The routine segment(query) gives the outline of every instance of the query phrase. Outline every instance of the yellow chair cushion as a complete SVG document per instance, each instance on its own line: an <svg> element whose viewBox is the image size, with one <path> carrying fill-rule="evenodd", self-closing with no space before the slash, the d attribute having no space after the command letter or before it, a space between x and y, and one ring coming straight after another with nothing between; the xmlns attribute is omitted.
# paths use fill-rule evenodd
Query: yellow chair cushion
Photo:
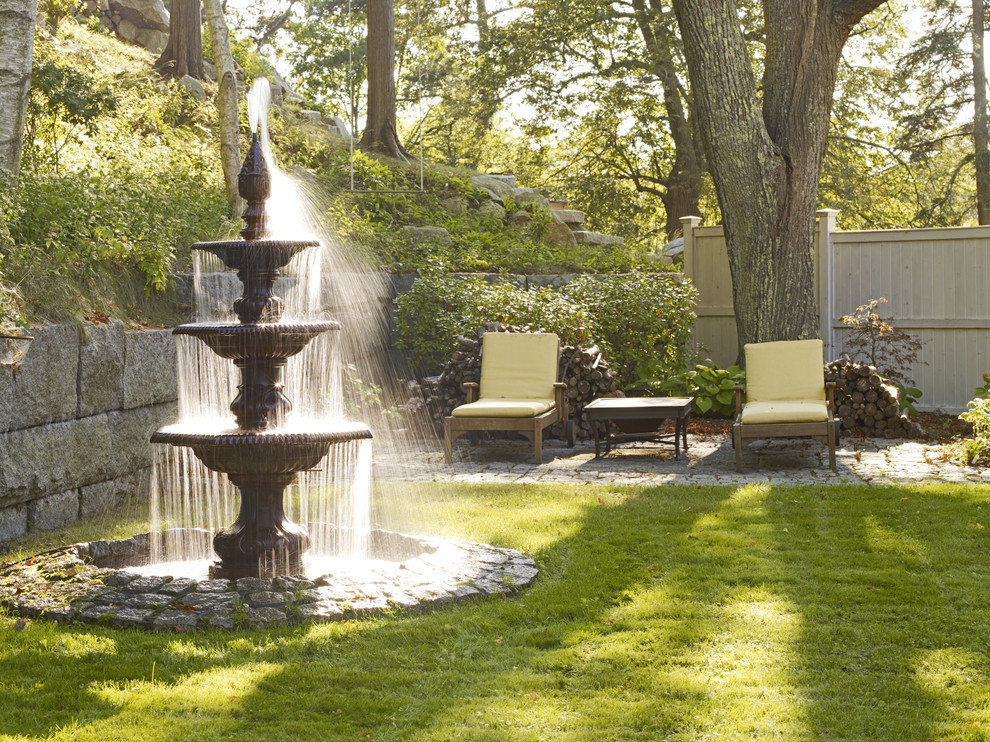
<svg viewBox="0 0 990 742"><path fill-rule="evenodd" d="M767 401L747 402L743 407L740 420L741 424L763 424L780 423L823 422L829 419L826 401L810 400L803 401Z"/></svg>
<svg viewBox="0 0 990 742"><path fill-rule="evenodd" d="M553 333L501 333L489 332L484 334L482 341L482 362L479 399L545 400L552 406L554 398L554 384L557 378L559 338Z"/></svg>
<svg viewBox="0 0 990 742"><path fill-rule="evenodd" d="M826 400L822 340L813 340L790 341L750 344L745 344L747 403L786 400Z"/></svg>
<svg viewBox="0 0 990 742"><path fill-rule="evenodd" d="M455 417L482 418L519 418L534 417L548 411L554 407L554 402L547 400L530 399L482 398L475 402L456 407L451 414Z"/></svg>

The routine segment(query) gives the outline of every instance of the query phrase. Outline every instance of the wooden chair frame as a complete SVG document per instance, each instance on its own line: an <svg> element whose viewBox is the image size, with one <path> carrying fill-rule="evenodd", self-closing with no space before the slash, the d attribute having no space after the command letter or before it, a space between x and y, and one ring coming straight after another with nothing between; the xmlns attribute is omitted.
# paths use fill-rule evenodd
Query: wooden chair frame
<svg viewBox="0 0 990 742"><path fill-rule="evenodd" d="M836 471L836 449L838 421L834 414L834 396L835 382L826 382L825 386L828 417L827 421L753 424L742 425L741 418L743 404L742 400L744 388L739 385L734 386L736 415L732 430L732 434L735 453L735 464L737 472L743 472L742 450L747 441L759 439L809 437L826 444L829 452L829 466L832 471Z"/></svg>
<svg viewBox="0 0 990 742"><path fill-rule="evenodd" d="M454 441L463 434L474 431L510 431L524 433L533 437L535 463L542 464L542 431L557 422L563 422L566 432L568 445L573 446L573 430L568 423L569 414L565 383L558 381L554 383L555 404L553 408L537 416L512 418L508 417L462 417L446 416L444 422L444 456L447 464L452 463L452 450ZM462 384L467 396L466 404L478 400L479 385L476 381ZM558 375L559 375L560 350L558 345L557 359Z"/></svg>

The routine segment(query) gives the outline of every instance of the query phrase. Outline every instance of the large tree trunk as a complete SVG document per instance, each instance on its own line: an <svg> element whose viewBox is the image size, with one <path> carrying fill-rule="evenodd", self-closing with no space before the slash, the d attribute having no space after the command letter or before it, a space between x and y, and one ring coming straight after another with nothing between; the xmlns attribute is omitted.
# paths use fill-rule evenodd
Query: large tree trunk
<svg viewBox="0 0 990 742"><path fill-rule="evenodd" d="M170 6L169 37L166 48L155 64L166 73L178 78L188 75L200 80L204 78L202 43L202 16L200 0L171 0Z"/></svg>
<svg viewBox="0 0 990 742"><path fill-rule="evenodd" d="M973 43L974 117L974 141L978 220L980 224L990 224L990 127L988 123L987 100L987 87L984 44L985 31L984 0L973 0L973 22L972 35Z"/></svg>
<svg viewBox="0 0 990 742"><path fill-rule="evenodd" d="M19 172L23 147L23 135L29 94L30 90L36 10L36 0L3 0L0 10L0 168L15 175Z"/></svg>
<svg viewBox="0 0 990 742"><path fill-rule="evenodd" d="M661 80L670 136L674 145L674 162L666 178L665 189L660 198L666 215L665 232L668 239L673 239L682 229L681 217L699 214L703 167L688 115L688 109L682 97L684 93L674 62L674 46L677 42L664 16L667 11L660 0L650 0L650 8L646 8L646 0L632 0L637 23L647 49L656 76Z"/></svg>
<svg viewBox="0 0 990 742"><path fill-rule="evenodd" d="M396 88L394 76L394 12L392 0L368 0L367 6L368 20L368 112L366 126L360 142L362 147L405 159L410 157L399 141L396 129Z"/></svg>
<svg viewBox="0 0 990 742"><path fill-rule="evenodd" d="M766 48L762 105L735 3L731 0L675 0L699 126L722 212L732 278L740 361L744 343L817 337L818 315L815 299L813 249L818 182L826 148L831 106L840 54L851 28L885 0L764 0Z"/></svg>
<svg viewBox="0 0 990 742"><path fill-rule="evenodd" d="M238 94L235 68L229 44L230 35L223 13L220 0L203 0L207 23L214 52L214 63L217 69L218 87L217 104L221 159L224 175L227 197L233 214L238 215L241 210L241 200L238 193L238 176L241 165L239 138Z"/></svg>

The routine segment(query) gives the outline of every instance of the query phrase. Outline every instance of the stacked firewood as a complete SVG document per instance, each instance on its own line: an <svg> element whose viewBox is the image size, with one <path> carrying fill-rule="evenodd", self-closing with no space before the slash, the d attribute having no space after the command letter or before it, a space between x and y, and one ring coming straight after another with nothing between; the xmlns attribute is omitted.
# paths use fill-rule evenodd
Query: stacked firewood
<svg viewBox="0 0 990 742"><path fill-rule="evenodd" d="M567 386L566 392L570 416L574 423L574 437L589 437L593 435L592 426L584 412L584 406L596 398L624 396L615 385L615 372L611 369L597 346L586 348L565 343L561 347L559 376ZM480 349L482 336L487 332L525 332L531 330L487 322L468 335L458 337L458 347L435 383L421 382L421 388L431 409L436 409L443 415L449 415L453 408L466 402L463 383L480 382L481 364ZM564 439L565 433L563 425L559 423L549 428L551 436Z"/></svg>
<svg viewBox="0 0 990 742"><path fill-rule="evenodd" d="M908 438L921 437L920 427L901 410L898 399L898 388L886 383L874 366L843 358L825 365L825 381L836 381L835 396L835 411L843 429L853 434L867 437Z"/></svg>

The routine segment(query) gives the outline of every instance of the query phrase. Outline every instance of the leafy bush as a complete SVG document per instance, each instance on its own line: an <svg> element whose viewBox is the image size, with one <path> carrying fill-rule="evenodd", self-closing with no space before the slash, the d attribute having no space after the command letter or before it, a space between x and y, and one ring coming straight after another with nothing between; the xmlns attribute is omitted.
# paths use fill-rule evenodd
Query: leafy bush
<svg viewBox="0 0 990 742"><path fill-rule="evenodd" d="M397 347L406 353L415 371L422 376L438 372L456 348L456 336L476 327L484 322L498 322L556 333L567 343L586 343L589 337L588 314L584 308L559 292L546 288L524 290L506 281L490 285L478 276L459 276L443 273L439 265L414 281L412 288L397 298L398 312L396 325Z"/></svg>
<svg viewBox="0 0 990 742"><path fill-rule="evenodd" d="M969 422L973 428L973 437L963 443L963 455L967 464L990 464L990 397L981 397L968 402L968 411L960 415L960 419Z"/></svg>
<svg viewBox="0 0 990 742"><path fill-rule="evenodd" d="M618 374L617 382L621 388L631 388L653 380L666 378L685 365L688 352L687 346L695 319L696 289L690 284L664 274L634 272L626 274L599 276L582 276L567 286L566 293L576 302L591 309L595 334L612 367Z"/></svg>
<svg viewBox="0 0 990 742"><path fill-rule="evenodd" d="M673 396L695 397L694 411L698 414L709 415L716 417L732 417L735 413L735 396L734 389L736 385L745 386L745 371L735 365L722 369L709 360L704 364L699 364L691 368L678 371L668 378L649 384L647 388L651 391Z"/></svg>
<svg viewBox="0 0 990 742"><path fill-rule="evenodd" d="M908 333L896 328L892 318L884 318L879 315L878 306L889 301L882 296L858 307L852 314L841 317L841 321L852 329L845 343L850 350L850 357L856 360L862 360L876 367L878 372L892 383L901 388L913 386L913 381L908 375L908 369L916 360L923 343Z"/></svg>
<svg viewBox="0 0 990 742"><path fill-rule="evenodd" d="M116 109L117 99L109 87L97 82L94 77L71 66L44 59L36 59L33 68L24 140L26 159L36 166L43 161L58 170L60 165L60 154L69 142L78 142L81 131L92 134L96 131L97 118Z"/></svg>
<svg viewBox="0 0 990 742"><path fill-rule="evenodd" d="M990 372L986 372L983 376L984 385L976 388L974 394L974 398L985 399L990 399Z"/></svg>

